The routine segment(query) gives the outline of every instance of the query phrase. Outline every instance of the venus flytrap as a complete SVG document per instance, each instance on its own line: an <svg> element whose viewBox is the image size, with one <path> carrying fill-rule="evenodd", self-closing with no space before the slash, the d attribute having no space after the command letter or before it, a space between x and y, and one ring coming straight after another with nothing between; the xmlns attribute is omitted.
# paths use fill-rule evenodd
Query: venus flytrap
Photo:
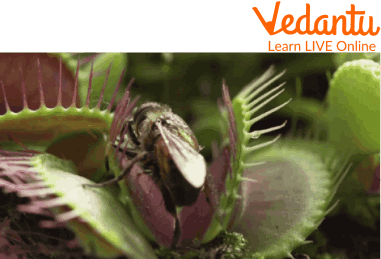
<svg viewBox="0 0 381 259"><path fill-rule="evenodd" d="M356 153L369 154L379 153L380 144L380 72L380 65L372 60L356 60L345 63L337 69L330 83L330 87L327 98L328 102L328 108L325 115L329 121L333 124L329 129L329 137L330 141L340 147L347 148L356 147Z"/></svg>
<svg viewBox="0 0 381 259"><path fill-rule="evenodd" d="M33 112L26 106L18 114L8 110L0 119L1 146L0 173L0 186L6 190L31 199L30 203L19 207L22 211L52 216L52 220L42 223L43 227L68 226L76 235L76 242L88 253L106 258L123 254L135 258L156 258L147 240L153 241L163 247L169 247L174 237L175 221L164 205L162 192L153 179L139 164L133 164L125 155L128 145L113 147L118 137L125 136L124 122L131 115L137 100L130 101L129 85L115 112L111 112L122 77L112 97L107 109L101 109L105 93L111 96L107 80L109 69L102 87L97 90L99 97L95 99L95 107L91 108L92 80L95 76L91 65L86 100L80 108L75 107L78 88L74 91L71 107L62 108L60 96L56 108L47 108L44 104L44 94L39 80L39 94L41 98L41 107ZM305 239L312 230L316 229L328 211L328 207L342 175L335 166L331 167L322 158L320 144L312 144L305 140L282 142L275 148L270 147L280 136L261 144L248 146L252 140L258 139L261 135L281 129L286 123L270 128L250 132L250 128L258 121L284 107L289 101L265 113L257 114L261 108L282 93L282 84L265 93L260 94L285 73L273 77L275 70L271 68L231 100L225 82L222 87L223 104L221 108L226 122L226 143L215 160L209 166L205 187L195 204L178 210L182 234L174 253L179 256L185 252L196 252L222 232L232 227L235 223L247 230L253 230L252 226L259 227L247 237L257 258L279 258L289 255L294 248L305 243ZM99 180L106 175L120 176L128 167L130 171L117 186L102 188L90 188L82 186ZM297 186L287 184L298 178L305 179L306 186L300 190L306 196L294 201L287 200L287 193L293 193ZM279 220L273 226L269 218L273 217L274 211L293 218L293 223ZM290 168L279 178L274 178L274 172L278 167L279 161L285 161ZM249 211L256 211L263 222L246 218ZM261 194L249 192L252 184L263 190ZM291 210L283 208L278 204L279 199L289 203ZM279 185L283 188L275 191L268 179ZM252 203L266 205L261 209L252 209ZM20 150L20 143L29 149L15 152L10 150ZM79 74L77 69L75 80L80 82ZM61 83L58 87L58 97L61 92ZM27 134L24 125L28 125ZM264 165L262 160L268 160Z"/></svg>
<svg viewBox="0 0 381 259"><path fill-rule="evenodd" d="M282 87L281 85L261 96L253 100L262 91L281 76L281 74L271 79L274 71L271 67L267 72L244 89L231 101L227 90L227 86L223 83L223 94L224 106L228 123L228 127L230 146L230 150L225 150L225 158L231 161L228 166L230 173L223 181L225 186L220 191L218 204L212 205L216 211L215 220L220 223L212 223L215 227L210 229L206 235L205 240L209 241L215 237L216 233L227 228L232 223L230 218L233 216L234 212L233 210L236 206L237 199L242 199L239 193L241 181L252 181L248 179L242 177L243 170L248 167L252 166L252 164L245 164L244 160L247 155L260 148L271 144L276 141L278 137L264 144L250 147L246 147L249 140L254 137L256 138L263 134L282 128L285 124L265 130L254 132L249 132L251 126L256 122L286 105L286 103L257 117L250 119L255 113L259 109L281 93L282 91L275 94L259 105L254 106ZM213 168L210 175L214 175ZM214 182L212 178L209 182Z"/></svg>
<svg viewBox="0 0 381 259"><path fill-rule="evenodd" d="M281 141L259 153L249 161L265 161L266 163L248 169L244 172L244 176L256 179L258 182L245 182L243 188L244 204L242 210L242 216L231 230L243 233L248 240L257 258L277 258L292 257L291 252L297 247L308 242L304 241L312 231L316 229L324 218L332 210L331 203L338 186L348 171L348 155L341 158L336 156L334 147L306 139L298 139ZM260 222L260 224L250 224L250 222Z"/></svg>
<svg viewBox="0 0 381 259"><path fill-rule="evenodd" d="M121 254L129 254L135 257L153 258L153 253L137 231L134 226L129 223L112 227L105 220L112 224L118 223L116 217L129 218L128 214L117 199L103 190L92 191L83 189L81 183L92 183L84 177L92 178L97 173L104 174L108 172L102 170L101 165L105 158L106 145L108 136L104 132L109 132L113 116L110 112L118 87L117 87L112 101L107 110L100 110L101 96L95 108L89 108L90 98L87 98L84 107L75 108L76 99L73 93L72 104L68 109L59 105L63 102L58 98L58 105L54 108L47 108L44 104L44 97L41 85L41 80L39 80L41 103L40 108L35 111L29 110L27 106L20 113L14 113L9 110L1 117L1 130L4 135L11 134L13 139L25 144L25 147L38 146L40 151L45 150L46 154L35 154L31 157L28 151L12 153L5 151L5 156L2 160L2 177L10 178L10 182L2 181L1 185L9 191L17 192L20 196L31 198L31 204L19 207L26 212L48 215L46 210L53 211L54 220L44 224L43 227L53 227L66 223L77 235L77 242L84 248L86 253L94 253L100 256L109 256ZM70 148L73 143L85 146L85 152L72 152ZM88 92L90 95L93 74L91 69ZM28 136L35 137L36 132L44 142L40 142ZM25 124L31 128L29 135L25 135ZM12 142L16 149L20 149L17 143ZM9 107L5 93L5 106ZM61 93L61 83L57 92ZM84 161L89 161L88 165L84 165ZM98 164L99 168L95 168L93 164ZM110 234L109 229L115 229ZM79 163L73 164L72 160ZM101 151L102 157L98 157ZM18 114L22 114L19 119Z"/></svg>
<svg viewBox="0 0 381 259"><path fill-rule="evenodd" d="M282 258L291 255L292 250L298 246L309 242L304 240L311 232L319 226L322 220L330 211L329 205L334 194L346 171L347 160L341 158L340 162L343 167L331 167L330 162L323 159L327 151L331 151L331 160L338 159L334 148L321 144L317 140L299 138L272 145L280 137L255 145L248 146L250 139L257 139L260 135L277 130L283 127L287 123L267 129L249 132L254 123L285 106L287 103L281 105L252 119L251 118L260 108L282 93L282 84L253 100L252 99L282 75L271 78L274 72L271 68L260 78L242 90L233 100L233 106L237 124L239 143L237 150L240 164L232 171L241 173L239 178L242 183L240 211L241 217L235 217L236 226L231 229L243 233L245 237L249 239L249 243L253 250L252 256L256 258ZM286 162L294 165L294 169L281 164ZM252 151L257 151L255 155L249 156ZM271 151L259 151L264 148ZM296 166L301 168L296 170ZM299 188L299 193L295 191Z"/></svg>
<svg viewBox="0 0 381 259"><path fill-rule="evenodd" d="M323 115L323 120L330 122L329 126L327 129L328 139L337 149L342 150L346 148L353 148L353 155L350 160L354 165L353 170L340 187L338 191L338 196L341 201L337 209L334 210L333 214L338 212L340 208L350 215L363 225L376 229L376 223L379 218L379 167L380 137L380 64L371 60L361 59L346 62L340 66L334 74L329 82L329 91L327 95L327 102L328 106Z"/></svg>

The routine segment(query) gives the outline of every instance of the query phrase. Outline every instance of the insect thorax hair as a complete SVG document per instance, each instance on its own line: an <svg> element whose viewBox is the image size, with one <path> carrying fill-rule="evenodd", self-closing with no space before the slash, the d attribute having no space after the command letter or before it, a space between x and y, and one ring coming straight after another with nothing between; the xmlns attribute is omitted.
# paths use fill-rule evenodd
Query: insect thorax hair
<svg viewBox="0 0 381 259"><path fill-rule="evenodd" d="M146 165L157 164L156 149L165 147L163 145L157 146L161 135L159 130L157 127L157 123L159 123L164 127L187 142L192 146L199 151L198 143L194 134L184 120L179 116L173 113L169 106L152 102L149 102L142 105L135 110L133 116L126 121L124 128L121 132L126 132L125 136L120 136L118 140L122 141L122 145L127 145L129 149L137 154L143 151L147 151L149 154L145 160L141 162ZM128 128L124 131L126 126Z"/></svg>

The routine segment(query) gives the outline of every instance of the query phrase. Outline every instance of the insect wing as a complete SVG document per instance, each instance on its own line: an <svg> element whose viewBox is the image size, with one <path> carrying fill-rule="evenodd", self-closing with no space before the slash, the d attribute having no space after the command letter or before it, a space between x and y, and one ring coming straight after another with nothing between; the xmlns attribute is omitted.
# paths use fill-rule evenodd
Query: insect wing
<svg viewBox="0 0 381 259"><path fill-rule="evenodd" d="M178 136L165 127L160 124L162 123L156 123L157 126L171 155L173 160L178 168L181 172L184 177L193 187L197 188L201 188L205 182L206 172L206 163L203 156L193 149L190 144L183 140Z"/></svg>

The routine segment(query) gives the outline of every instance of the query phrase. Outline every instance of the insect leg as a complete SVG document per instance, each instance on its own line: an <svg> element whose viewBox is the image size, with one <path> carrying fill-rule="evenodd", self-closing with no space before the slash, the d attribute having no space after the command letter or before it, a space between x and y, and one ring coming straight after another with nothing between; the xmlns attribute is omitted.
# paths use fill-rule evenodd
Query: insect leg
<svg viewBox="0 0 381 259"><path fill-rule="evenodd" d="M119 152L124 153L128 156L131 157L135 157L140 151L141 150L135 149L128 149L119 147L119 149L117 149L117 145L112 145L115 149L116 150Z"/></svg>
<svg viewBox="0 0 381 259"><path fill-rule="evenodd" d="M171 248L174 249L176 248L180 240L182 233L180 222L177 212L174 216L175 220L175 227L174 234L171 245Z"/></svg>
<svg viewBox="0 0 381 259"><path fill-rule="evenodd" d="M137 137L134 132L132 127L132 123L133 122L129 121L126 126L127 126L127 133L132 141L136 146L139 146L140 144Z"/></svg>
<svg viewBox="0 0 381 259"><path fill-rule="evenodd" d="M83 187L87 186L94 187L101 187L108 186L120 181L121 180L129 173L132 166L137 162L143 159L144 156L148 154L148 152L144 151L143 151L129 161L126 167L122 173L122 174L115 178L108 181L102 183L92 184L84 184Z"/></svg>

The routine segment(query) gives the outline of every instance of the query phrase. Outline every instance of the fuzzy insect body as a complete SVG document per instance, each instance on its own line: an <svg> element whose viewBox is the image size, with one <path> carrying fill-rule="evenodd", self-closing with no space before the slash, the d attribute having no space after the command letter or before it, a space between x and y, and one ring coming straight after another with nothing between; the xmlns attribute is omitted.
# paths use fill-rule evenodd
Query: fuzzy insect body
<svg viewBox="0 0 381 259"><path fill-rule="evenodd" d="M165 205L166 210L171 213L175 220L174 232L171 246L176 247L181 238L182 232L180 222L178 215L178 209L184 206L191 206L196 202L204 186L207 170L206 163L203 156L199 152L201 149L194 134L182 118L172 112L169 106L151 102L142 105L135 111L134 116L126 121L125 124L116 140L114 147L119 148L118 152L123 152L127 157L129 161L125 168L123 173L116 178L106 182L95 184L86 184L84 186L101 187L113 184L121 180L128 174L135 163L140 162L145 170L151 171L153 179L161 190Z"/></svg>
<svg viewBox="0 0 381 259"><path fill-rule="evenodd" d="M152 169L153 173L158 177L160 186L163 191L163 195L168 209L173 212L173 206L189 206L195 203L204 185L206 174L206 164L203 156L199 153L200 149L196 137L182 118L172 112L169 106L151 102L144 104L137 109L132 119L127 122L128 131L127 129L126 139L131 141L136 152L148 152L147 158L142 161L145 166ZM169 194L171 201L167 199Z"/></svg>

